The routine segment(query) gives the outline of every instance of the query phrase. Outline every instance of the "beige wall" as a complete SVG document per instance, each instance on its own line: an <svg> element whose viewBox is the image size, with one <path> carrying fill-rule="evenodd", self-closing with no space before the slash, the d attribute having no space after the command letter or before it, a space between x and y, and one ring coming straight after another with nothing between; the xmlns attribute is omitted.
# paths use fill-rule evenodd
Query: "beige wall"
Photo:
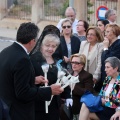
<svg viewBox="0 0 120 120"><path fill-rule="evenodd" d="M43 20L44 18L44 1L42 0L32 0L32 12L31 21L35 23L38 23L42 17Z"/></svg>
<svg viewBox="0 0 120 120"><path fill-rule="evenodd" d="M117 9L117 22L120 26L120 0L118 0Z"/></svg>
<svg viewBox="0 0 120 120"><path fill-rule="evenodd" d="M74 6L73 6L76 10L76 18L78 19L82 19L87 20L87 0L74 0ZM111 1L110 3L108 2L105 4L105 1L101 1L91 0L91 2L95 5L89 9L91 9L91 10L95 11L92 15L91 13L91 17L89 18L91 18L91 22L89 23L94 24L95 24L97 19L96 16L96 12L95 7L96 9L101 5L99 4L105 5L107 5L109 9L110 7L111 9ZM117 20L116 20L119 25L120 25L120 0L118 0L117 4ZM112 4L113 7L116 6L116 4L114 1Z"/></svg>
<svg viewBox="0 0 120 120"><path fill-rule="evenodd" d="M86 8L87 10L87 3L86 5L87 0L74 0L74 6L73 6L76 10L76 17L79 21L79 19L87 20L87 13Z"/></svg>
<svg viewBox="0 0 120 120"><path fill-rule="evenodd" d="M5 18L7 7L6 0L0 0L0 21L4 16Z"/></svg>

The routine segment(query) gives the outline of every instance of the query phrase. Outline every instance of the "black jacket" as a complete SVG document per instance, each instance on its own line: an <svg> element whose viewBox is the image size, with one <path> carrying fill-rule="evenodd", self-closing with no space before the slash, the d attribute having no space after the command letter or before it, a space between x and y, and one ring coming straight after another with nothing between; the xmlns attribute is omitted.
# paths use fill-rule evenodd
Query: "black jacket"
<svg viewBox="0 0 120 120"><path fill-rule="evenodd" d="M34 86L35 80L34 68L33 68L29 57L25 51L19 44L15 43L12 44L12 45L3 50L0 54L0 94L0 98L2 98L5 103L9 106L10 111L9 111L11 119L14 120L33 120L35 119L34 114L35 110L34 109L34 102L36 99L41 100L50 100L51 96L51 88L49 87L45 89L41 89Z"/></svg>

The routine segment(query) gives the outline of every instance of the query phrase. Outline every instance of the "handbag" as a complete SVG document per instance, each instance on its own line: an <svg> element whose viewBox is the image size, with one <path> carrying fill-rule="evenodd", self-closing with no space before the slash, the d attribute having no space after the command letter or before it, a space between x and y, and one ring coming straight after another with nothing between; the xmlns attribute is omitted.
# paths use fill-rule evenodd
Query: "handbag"
<svg viewBox="0 0 120 120"><path fill-rule="evenodd" d="M81 96L80 102L85 103L85 104L88 108L90 112L96 112L104 110L103 109L101 98L102 97L98 95L98 96L93 95L90 91L86 91L82 97Z"/></svg>

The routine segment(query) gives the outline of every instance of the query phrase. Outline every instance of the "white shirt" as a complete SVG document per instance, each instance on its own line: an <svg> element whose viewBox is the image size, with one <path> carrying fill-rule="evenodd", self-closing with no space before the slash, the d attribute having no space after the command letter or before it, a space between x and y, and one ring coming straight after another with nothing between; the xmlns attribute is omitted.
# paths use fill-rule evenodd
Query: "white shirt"
<svg viewBox="0 0 120 120"><path fill-rule="evenodd" d="M118 39L120 39L120 35L119 34Z"/></svg>
<svg viewBox="0 0 120 120"><path fill-rule="evenodd" d="M72 27L73 33L77 33L76 27L78 22L78 20L76 18L72 24ZM58 22L57 27L60 31L61 33L62 29L61 25L64 19L62 19Z"/></svg>
<svg viewBox="0 0 120 120"><path fill-rule="evenodd" d="M109 24L116 24L116 22L113 22L107 19L109 22Z"/></svg>
<svg viewBox="0 0 120 120"><path fill-rule="evenodd" d="M105 92L105 100L108 101L109 101L109 97L111 90L113 86L113 84L109 84L107 90Z"/></svg>
<svg viewBox="0 0 120 120"><path fill-rule="evenodd" d="M20 43L16 41L14 42L18 44L25 50L25 51L28 55L29 54L26 48Z"/></svg>

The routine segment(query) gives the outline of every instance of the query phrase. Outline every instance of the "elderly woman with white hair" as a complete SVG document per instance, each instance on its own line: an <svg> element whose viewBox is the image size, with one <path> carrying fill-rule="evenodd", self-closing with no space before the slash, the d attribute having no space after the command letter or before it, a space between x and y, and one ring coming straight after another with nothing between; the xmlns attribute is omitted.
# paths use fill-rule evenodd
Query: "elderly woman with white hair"
<svg viewBox="0 0 120 120"><path fill-rule="evenodd" d="M82 105L81 112L80 110L80 115L79 119L82 120L88 120L88 118L94 120L116 120L117 117L120 117L120 86L119 88L120 82L120 74L119 76L120 68L120 60L116 57L110 57L105 60L105 71L107 75L106 79L105 79L101 90L99 94L101 96L101 100L103 108L103 110L101 111L94 112L94 113L90 111L90 110L86 104L84 102Z"/></svg>
<svg viewBox="0 0 120 120"><path fill-rule="evenodd" d="M53 55L58 46L59 46L60 42L60 33L58 28L57 28L53 25L47 25L44 29L35 47L31 53L30 54L31 59L34 69L35 74L36 76L40 75L44 76L44 73L41 66L44 64L48 64L49 66L48 73L47 71L48 86L51 86L56 83L57 79L58 79L57 74L58 76L58 69L56 65L57 61L56 57ZM48 113L45 113L45 101L41 100L42 101L38 101L36 98L35 105L35 120L59 120L59 109L61 104L60 99L61 96L59 95L54 95L49 106L48 107ZM70 98L70 90L69 88L67 89L68 88L64 89L64 93L65 97L64 99ZM38 84L35 86L39 87L43 87L43 85L42 84Z"/></svg>

